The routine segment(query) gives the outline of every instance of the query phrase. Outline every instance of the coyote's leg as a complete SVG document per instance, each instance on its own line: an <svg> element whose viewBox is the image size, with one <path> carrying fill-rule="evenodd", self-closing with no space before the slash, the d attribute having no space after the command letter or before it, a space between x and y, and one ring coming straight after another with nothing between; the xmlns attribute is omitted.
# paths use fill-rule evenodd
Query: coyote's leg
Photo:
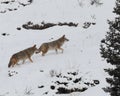
<svg viewBox="0 0 120 96"><path fill-rule="evenodd" d="M58 50L56 49L55 48L56 54L58 54Z"/></svg>
<svg viewBox="0 0 120 96"><path fill-rule="evenodd" d="M18 64L14 62L13 62L12 66L13 68L15 64Z"/></svg>
<svg viewBox="0 0 120 96"><path fill-rule="evenodd" d="M11 66L14 67L14 64Z"/></svg>
<svg viewBox="0 0 120 96"><path fill-rule="evenodd" d="M29 60L33 63L32 59L30 58L32 57L28 57Z"/></svg>
<svg viewBox="0 0 120 96"><path fill-rule="evenodd" d="M42 52L42 56L45 56L45 53Z"/></svg>
<svg viewBox="0 0 120 96"><path fill-rule="evenodd" d="M19 62L15 59L13 59L12 67L15 67L13 66Z"/></svg>
<svg viewBox="0 0 120 96"><path fill-rule="evenodd" d="M25 60L23 60L22 64L24 64Z"/></svg>
<svg viewBox="0 0 120 96"><path fill-rule="evenodd" d="M30 55L26 52L28 58L33 64L33 62Z"/></svg>
<svg viewBox="0 0 120 96"><path fill-rule="evenodd" d="M62 51L63 54L64 49L63 48L60 48L58 49Z"/></svg>
<svg viewBox="0 0 120 96"><path fill-rule="evenodd" d="M44 56L46 54L48 50L42 50L42 56Z"/></svg>

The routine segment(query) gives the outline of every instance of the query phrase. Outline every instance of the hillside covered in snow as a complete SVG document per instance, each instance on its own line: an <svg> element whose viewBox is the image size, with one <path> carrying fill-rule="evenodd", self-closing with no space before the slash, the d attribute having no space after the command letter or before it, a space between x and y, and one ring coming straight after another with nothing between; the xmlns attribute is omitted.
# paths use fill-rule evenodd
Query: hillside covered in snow
<svg viewBox="0 0 120 96"><path fill-rule="evenodd" d="M112 12L115 5L115 0L0 0L0 25L1 23L0 32L0 96L60 96L58 95L65 96L109 96L109 94L104 92L103 88L107 86L105 78L110 76L104 72L104 69L110 67L106 62L100 55L100 43L103 38L108 30L108 25L107 20L111 20L114 18L114 14ZM47 42L51 42L57 39L64 35L70 40L64 43L62 47L64 50L62 54L60 49L57 55L54 50L48 51L43 57L41 53L32 55L33 64L27 59L23 65L21 61L13 67L8 68L8 64L12 55L25 49L31 47L36 44L36 47L39 48L43 43Z"/></svg>

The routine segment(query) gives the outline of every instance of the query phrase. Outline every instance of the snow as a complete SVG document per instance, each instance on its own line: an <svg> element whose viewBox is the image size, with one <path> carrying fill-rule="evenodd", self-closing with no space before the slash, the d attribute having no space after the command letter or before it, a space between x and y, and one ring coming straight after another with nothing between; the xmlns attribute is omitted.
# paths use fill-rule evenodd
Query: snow
<svg viewBox="0 0 120 96"><path fill-rule="evenodd" d="M55 96L59 94L55 94L56 90L51 90L49 86L54 85L54 81L59 80L65 82L67 79L59 78L53 76L52 78L50 73L53 69L55 75L61 73L63 75L67 75L67 72L76 72L80 73L76 76L70 76L74 79L77 78L82 77L81 85L73 83L69 81L69 88L74 86L75 87L81 87L85 86L84 82L93 82L93 80L99 80L101 83L93 87L89 86L87 90L83 92L74 92L70 94L61 94L63 96L97 96L109 96L109 94L104 92L102 88L109 86L104 79L108 76L103 69L111 67L106 62L100 55L100 41L104 38L109 26L107 23L107 20L110 19L110 20L114 18L114 14L112 12L115 5L115 0L100 0L104 4L100 6L92 6L89 4L89 0L34 0L32 4L25 7L21 7L15 11L8 11L5 13L0 13L0 25L1 23L0 31L0 63L1 61L0 68L0 96L21 96L28 95L37 96L46 95L43 93L48 92L47 96ZM32 56L33 64L29 60L25 62L25 64L16 65L16 66L12 68L8 68L8 64L11 56L15 53L32 46L36 43L38 49L42 43L51 41L55 40L59 38L65 34L70 41L65 43L62 47L64 50L63 54L59 51L58 55L53 51L49 51L45 56L41 56L41 54L35 54ZM33 21L31 22L39 23L43 21L48 22L56 23L61 22L72 22L79 23L78 27L58 26L53 27L43 30L28 30L24 29L18 30L16 28L29 21ZM94 22L97 24L85 29L82 27L84 22ZM1 10L5 10L4 5L0 4L0 8L4 8ZM13 76L9 77L7 73L12 72ZM38 86L40 86L44 84L44 88L39 89ZM79 6L78 1L83 3L83 6ZM1 35L3 33L10 34L5 36ZM30 95L25 93L30 90ZM17 4L11 7L19 6ZM11 6L6 6L10 8Z"/></svg>

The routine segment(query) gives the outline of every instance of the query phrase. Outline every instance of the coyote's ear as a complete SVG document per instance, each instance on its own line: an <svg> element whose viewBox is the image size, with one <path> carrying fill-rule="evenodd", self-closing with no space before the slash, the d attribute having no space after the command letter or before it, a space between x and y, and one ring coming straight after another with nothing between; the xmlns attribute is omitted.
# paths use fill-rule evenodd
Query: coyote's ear
<svg viewBox="0 0 120 96"><path fill-rule="evenodd" d="M65 35L62 36L65 37Z"/></svg>
<svg viewBox="0 0 120 96"><path fill-rule="evenodd" d="M36 47L36 43L35 45L32 47Z"/></svg>

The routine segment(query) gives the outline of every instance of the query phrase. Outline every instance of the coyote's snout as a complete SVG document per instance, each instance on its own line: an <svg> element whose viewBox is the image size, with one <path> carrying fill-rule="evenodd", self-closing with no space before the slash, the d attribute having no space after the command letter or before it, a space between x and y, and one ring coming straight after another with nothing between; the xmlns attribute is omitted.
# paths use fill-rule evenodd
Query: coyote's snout
<svg viewBox="0 0 120 96"><path fill-rule="evenodd" d="M70 40L66 38L64 34L63 36L56 40L51 42L45 43L44 42L36 52L37 53L38 53L42 52L42 56L44 56L48 51L49 50L55 50L56 52L56 54L58 49L62 51L62 54L64 49L60 47L65 43L63 42L68 41Z"/></svg>
<svg viewBox="0 0 120 96"><path fill-rule="evenodd" d="M28 59L32 62L33 62L31 58L31 57L35 52L37 50L36 45L35 45L31 47L17 53L13 54L11 58L10 59L8 66L8 67L12 67L10 66L14 67L15 63L16 65L21 59L23 62L24 63L26 59Z"/></svg>

